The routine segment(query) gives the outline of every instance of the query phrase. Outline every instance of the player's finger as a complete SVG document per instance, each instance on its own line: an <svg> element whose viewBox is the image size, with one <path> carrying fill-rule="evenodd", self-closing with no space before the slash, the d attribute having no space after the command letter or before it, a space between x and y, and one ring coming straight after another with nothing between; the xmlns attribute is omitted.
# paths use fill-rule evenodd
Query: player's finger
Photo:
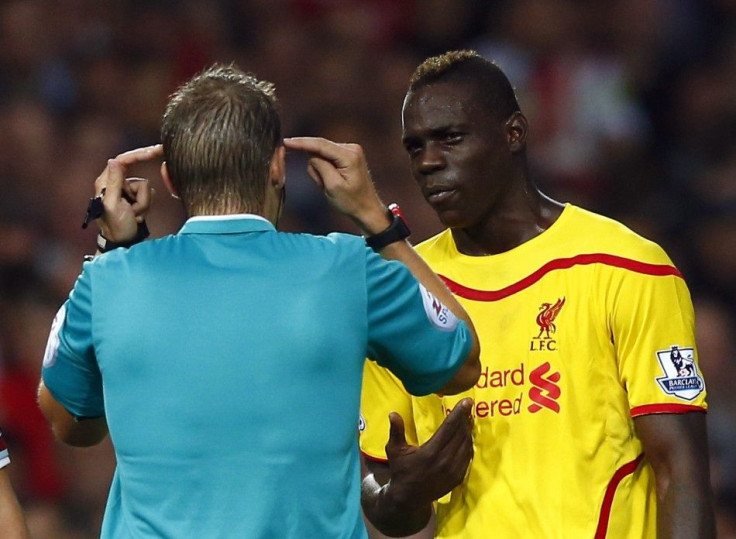
<svg viewBox="0 0 736 539"><path fill-rule="evenodd" d="M401 449L407 445L405 434L405 429L403 419L400 414L393 412L389 414L390 429L389 436L389 440L385 447L386 453L389 458L393 455L399 453Z"/></svg>
<svg viewBox="0 0 736 539"><path fill-rule="evenodd" d="M472 422L470 419L470 414L472 410L473 400L470 398L465 398L458 402L450 413L445 419L439 428L428 442L434 444L445 445L455 436L469 434L472 428Z"/></svg>
<svg viewBox="0 0 736 539"><path fill-rule="evenodd" d="M459 476L458 480L460 481L464 478L473 459L474 455L474 448L471 438L466 445L463 445L457 453L458 475Z"/></svg>
<svg viewBox="0 0 736 539"><path fill-rule="evenodd" d="M457 428L449 435L431 440L426 444L427 449L434 453L438 459L445 459L453 463L463 452L467 452L469 446L472 446L472 435L470 429Z"/></svg>
<svg viewBox="0 0 736 539"><path fill-rule="evenodd" d="M449 439L446 445L438 447L434 454L433 462L438 466L444 469L454 477L462 479L474 453L472 434L468 431L457 431L456 435Z"/></svg>
<svg viewBox="0 0 736 539"><path fill-rule="evenodd" d="M163 144L156 144L127 151L116 156L115 160L117 161L126 167L136 163L151 161L158 158L163 157Z"/></svg>

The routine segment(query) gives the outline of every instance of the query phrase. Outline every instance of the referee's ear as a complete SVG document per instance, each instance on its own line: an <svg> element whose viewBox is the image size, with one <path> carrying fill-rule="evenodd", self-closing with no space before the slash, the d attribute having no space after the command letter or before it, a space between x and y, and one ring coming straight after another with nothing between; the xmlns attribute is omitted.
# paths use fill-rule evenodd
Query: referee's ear
<svg viewBox="0 0 736 539"><path fill-rule="evenodd" d="M286 168L285 163L285 145L279 145L274 151L270 161L269 172L269 180L272 186L278 190L282 189L286 180L286 176L285 172Z"/></svg>
<svg viewBox="0 0 736 539"><path fill-rule="evenodd" d="M179 198L179 194L177 190L174 186L169 175L166 160L161 165L160 172L163 182L168 190L174 198Z"/></svg>

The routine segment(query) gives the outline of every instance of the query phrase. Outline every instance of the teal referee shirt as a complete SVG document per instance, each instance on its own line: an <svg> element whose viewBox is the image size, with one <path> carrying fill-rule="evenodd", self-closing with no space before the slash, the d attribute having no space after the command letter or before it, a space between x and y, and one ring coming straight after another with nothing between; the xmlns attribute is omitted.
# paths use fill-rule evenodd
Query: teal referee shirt
<svg viewBox="0 0 736 539"><path fill-rule="evenodd" d="M395 371L412 393L425 394L438 390L456 373L470 350L471 338L463 321L440 324L432 315L431 298L401 263L386 261L366 247L361 237L344 234L321 236L277 232L269 221L254 215L191 218L177 234L112 251L86 263L70 295L54 321L44 360L43 381L52 395L76 417L106 417L117 460L102 529L102 537L241 538L365 538L360 507L360 478L357 434L362 367L366 356Z"/></svg>

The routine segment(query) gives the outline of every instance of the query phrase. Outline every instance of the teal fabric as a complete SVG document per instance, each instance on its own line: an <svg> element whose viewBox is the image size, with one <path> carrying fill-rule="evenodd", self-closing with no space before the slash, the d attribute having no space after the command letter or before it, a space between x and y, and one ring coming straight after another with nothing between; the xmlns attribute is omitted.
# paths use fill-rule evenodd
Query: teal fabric
<svg viewBox="0 0 736 539"><path fill-rule="evenodd" d="M76 416L106 416L118 461L102 529L102 537L365 538L360 509L360 479L357 434L362 366L367 354L394 370L413 392L426 393L440 389L462 364L471 346L468 330L461 322L454 331L441 331L430 322L423 307L418 284L402 264L382 260L358 237L339 233L325 237L277 232L269 222L250 216L189 220L178 234L109 252L86 264L63 309L56 348L43 369L43 380L54 397Z"/></svg>

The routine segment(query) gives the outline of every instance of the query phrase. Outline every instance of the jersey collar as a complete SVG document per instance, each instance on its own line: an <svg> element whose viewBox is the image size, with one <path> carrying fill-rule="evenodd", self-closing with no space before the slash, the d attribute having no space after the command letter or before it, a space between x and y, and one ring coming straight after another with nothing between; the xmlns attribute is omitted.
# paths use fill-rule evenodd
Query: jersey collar
<svg viewBox="0 0 736 539"><path fill-rule="evenodd" d="M184 224L179 233L182 234L232 234L252 232L275 231L276 229L272 223L263 217L255 214L233 214L231 215L197 216L189 218Z"/></svg>

